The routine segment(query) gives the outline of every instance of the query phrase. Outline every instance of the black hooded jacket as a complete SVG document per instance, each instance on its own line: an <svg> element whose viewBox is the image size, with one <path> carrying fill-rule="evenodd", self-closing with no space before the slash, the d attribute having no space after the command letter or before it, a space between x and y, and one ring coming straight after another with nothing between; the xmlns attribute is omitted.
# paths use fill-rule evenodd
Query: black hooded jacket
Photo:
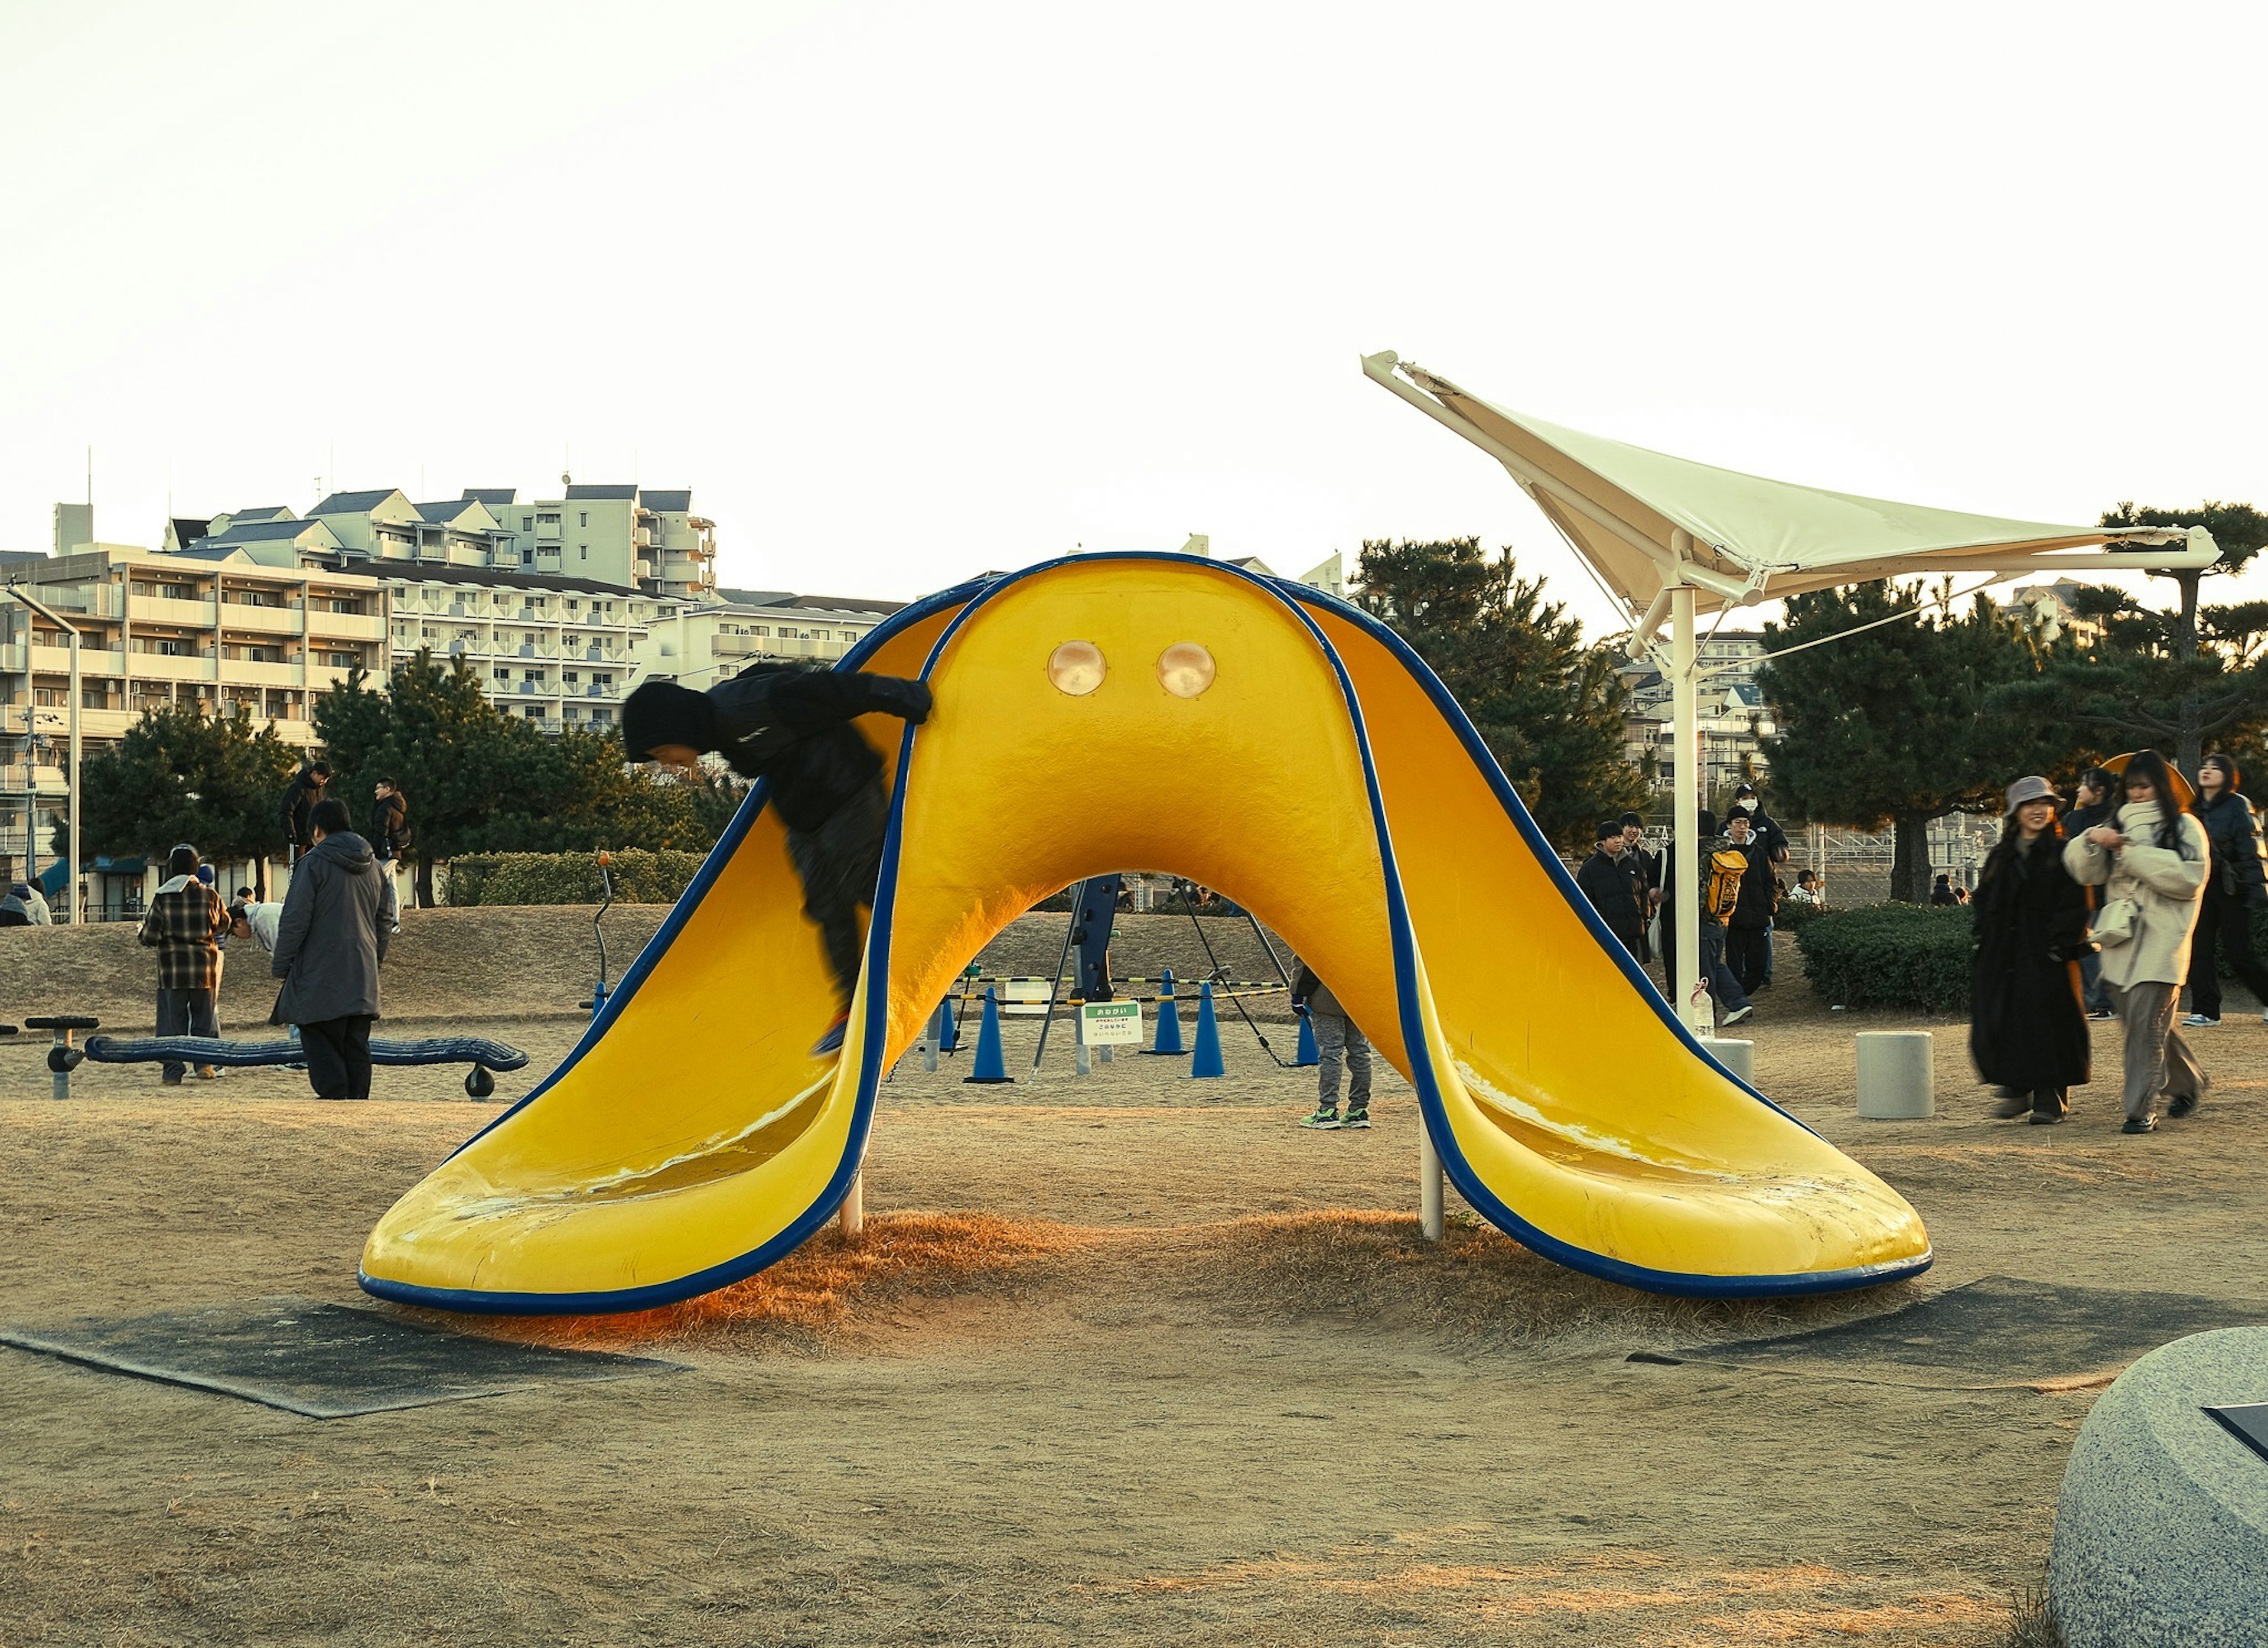
<svg viewBox="0 0 2268 1648"><path fill-rule="evenodd" d="M850 671L811 671L790 666L759 664L706 692L714 717L713 747L743 777L769 779L772 802L788 828L814 830L856 792L878 781L882 758L850 723L859 716L883 712L920 724L932 704L929 689L918 681Z"/></svg>

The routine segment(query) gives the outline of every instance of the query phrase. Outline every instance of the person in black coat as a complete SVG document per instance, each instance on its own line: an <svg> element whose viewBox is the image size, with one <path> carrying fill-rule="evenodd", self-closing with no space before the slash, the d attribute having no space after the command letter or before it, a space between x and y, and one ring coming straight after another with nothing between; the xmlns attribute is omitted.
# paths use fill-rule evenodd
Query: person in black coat
<svg viewBox="0 0 2268 1648"><path fill-rule="evenodd" d="M920 725L933 707L931 691L920 681L851 671L820 671L787 664L757 664L703 693L659 680L641 684L624 702L623 732L629 758L691 769L703 753L718 753L744 778L768 780L770 803L786 828L789 855L803 887L805 913L820 927L839 988L840 1011L814 1050L821 1055L838 1051L864 953L858 911L873 901L888 813L880 756L851 723L858 717L883 712Z"/></svg>
<svg viewBox="0 0 2268 1648"><path fill-rule="evenodd" d="M1769 953L1778 898L1771 847L1755 832L1750 817L1735 812L1727 821L1727 846L1746 857L1749 865L1742 879L1737 904L1726 923L1726 963L1745 993L1752 994L1769 982Z"/></svg>
<svg viewBox="0 0 2268 1648"><path fill-rule="evenodd" d="M1981 1078L2002 1093L1992 1114L2005 1120L2029 1113L2033 1124L2058 1123L2068 1111L2068 1089L2090 1080L2090 1041L2081 1000L2077 958L2085 945L2090 906L2085 890L2064 867L2062 835L2055 827L2055 794L2044 779L2029 776L2009 786L2003 835L1985 862L1971 906L1974 943L1970 1052Z"/></svg>
<svg viewBox="0 0 2268 1648"><path fill-rule="evenodd" d="M1603 923L1633 958L1643 958L1645 916L1622 852L1623 826L1619 820L1603 820L1597 825L1595 850L1577 872L1577 885L1596 909Z"/></svg>
<svg viewBox="0 0 2268 1648"><path fill-rule="evenodd" d="M2099 766L2088 769L2077 781L2074 803L2061 820L2061 829L2066 842L2078 839L2092 828L2114 823L2119 787L2116 775ZM2115 1017L2108 988L2102 982L2100 954L2091 945L2080 959L2085 1005L2089 1019L2107 1020ZM2088 888L2091 909L2096 894L2094 889Z"/></svg>
<svg viewBox="0 0 2268 1648"><path fill-rule="evenodd" d="M2225 948L2233 973L2268 1010L2268 973L2253 953L2250 912L2268 903L2257 825L2250 802L2238 791L2242 775L2231 757L2217 753L2205 756L2199 769L2193 811L2205 828L2212 858L2193 939L2188 981L2192 1012L2183 1022L2186 1027L2211 1027L2221 1020L2222 997L2216 952Z"/></svg>
<svg viewBox="0 0 2268 1648"><path fill-rule="evenodd" d="M298 771L287 787L280 804L278 819L288 842L287 864L293 864L314 845L311 822L313 808L326 798L326 787L332 775L328 762L317 759Z"/></svg>

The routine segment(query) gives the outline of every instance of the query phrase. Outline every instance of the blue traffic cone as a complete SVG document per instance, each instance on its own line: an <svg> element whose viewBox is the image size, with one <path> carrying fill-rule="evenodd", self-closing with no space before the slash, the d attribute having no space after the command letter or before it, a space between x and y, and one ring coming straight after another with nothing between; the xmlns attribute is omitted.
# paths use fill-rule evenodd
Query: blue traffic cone
<svg viewBox="0 0 2268 1648"><path fill-rule="evenodd" d="M1153 1046L1142 1051L1153 1055L1181 1056L1186 1054L1171 970L1167 967L1161 974L1161 992L1158 1004L1159 1010Z"/></svg>
<svg viewBox="0 0 2268 1648"><path fill-rule="evenodd" d="M1320 1062L1320 1053L1309 1011L1304 1004L1295 1009L1300 1023L1297 1049L1293 1063L1295 1068L1317 1066Z"/></svg>
<svg viewBox="0 0 2268 1648"><path fill-rule="evenodd" d="M988 986L985 991L984 1005L972 1073L963 1082L973 1084L1006 1084L1013 1080L1006 1074L999 1026L998 1005L993 987Z"/></svg>
<svg viewBox="0 0 2268 1648"><path fill-rule="evenodd" d="M1211 982L1202 982L1190 1074L1194 1078L1225 1078L1226 1071L1213 1004Z"/></svg>
<svg viewBox="0 0 2268 1648"><path fill-rule="evenodd" d="M958 997L941 1004L939 1010L942 1021L938 1050L944 1054L952 1054L959 1050L961 1038L958 1031L957 1014L959 1001Z"/></svg>

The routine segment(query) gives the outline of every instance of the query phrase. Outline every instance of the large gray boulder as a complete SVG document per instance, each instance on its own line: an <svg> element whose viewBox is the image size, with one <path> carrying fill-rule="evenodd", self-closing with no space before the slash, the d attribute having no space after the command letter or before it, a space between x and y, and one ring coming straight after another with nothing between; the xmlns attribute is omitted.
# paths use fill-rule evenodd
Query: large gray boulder
<svg viewBox="0 0 2268 1648"><path fill-rule="evenodd" d="M2268 1463L2203 1409L2210 1406L2268 1402L2268 1328L2242 1328L2195 1335L2154 1350L2125 1372L2095 1405L2080 1434L2064 1477L2055 1524L2049 1585L2051 1606L2070 1648L2268 1648Z"/></svg>

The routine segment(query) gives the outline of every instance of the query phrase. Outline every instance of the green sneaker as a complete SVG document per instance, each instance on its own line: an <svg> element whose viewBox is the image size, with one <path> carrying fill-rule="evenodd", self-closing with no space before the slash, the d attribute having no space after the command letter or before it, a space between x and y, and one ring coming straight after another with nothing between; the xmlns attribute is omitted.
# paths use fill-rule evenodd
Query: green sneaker
<svg viewBox="0 0 2268 1648"><path fill-rule="evenodd" d="M1299 1125L1304 1129L1330 1130L1339 1129L1343 1124L1336 1107L1320 1107L1313 1114L1300 1122Z"/></svg>
<svg viewBox="0 0 2268 1648"><path fill-rule="evenodd" d="M1346 1113L1342 1126L1346 1129L1369 1129L1372 1125L1366 1106L1350 1106Z"/></svg>

